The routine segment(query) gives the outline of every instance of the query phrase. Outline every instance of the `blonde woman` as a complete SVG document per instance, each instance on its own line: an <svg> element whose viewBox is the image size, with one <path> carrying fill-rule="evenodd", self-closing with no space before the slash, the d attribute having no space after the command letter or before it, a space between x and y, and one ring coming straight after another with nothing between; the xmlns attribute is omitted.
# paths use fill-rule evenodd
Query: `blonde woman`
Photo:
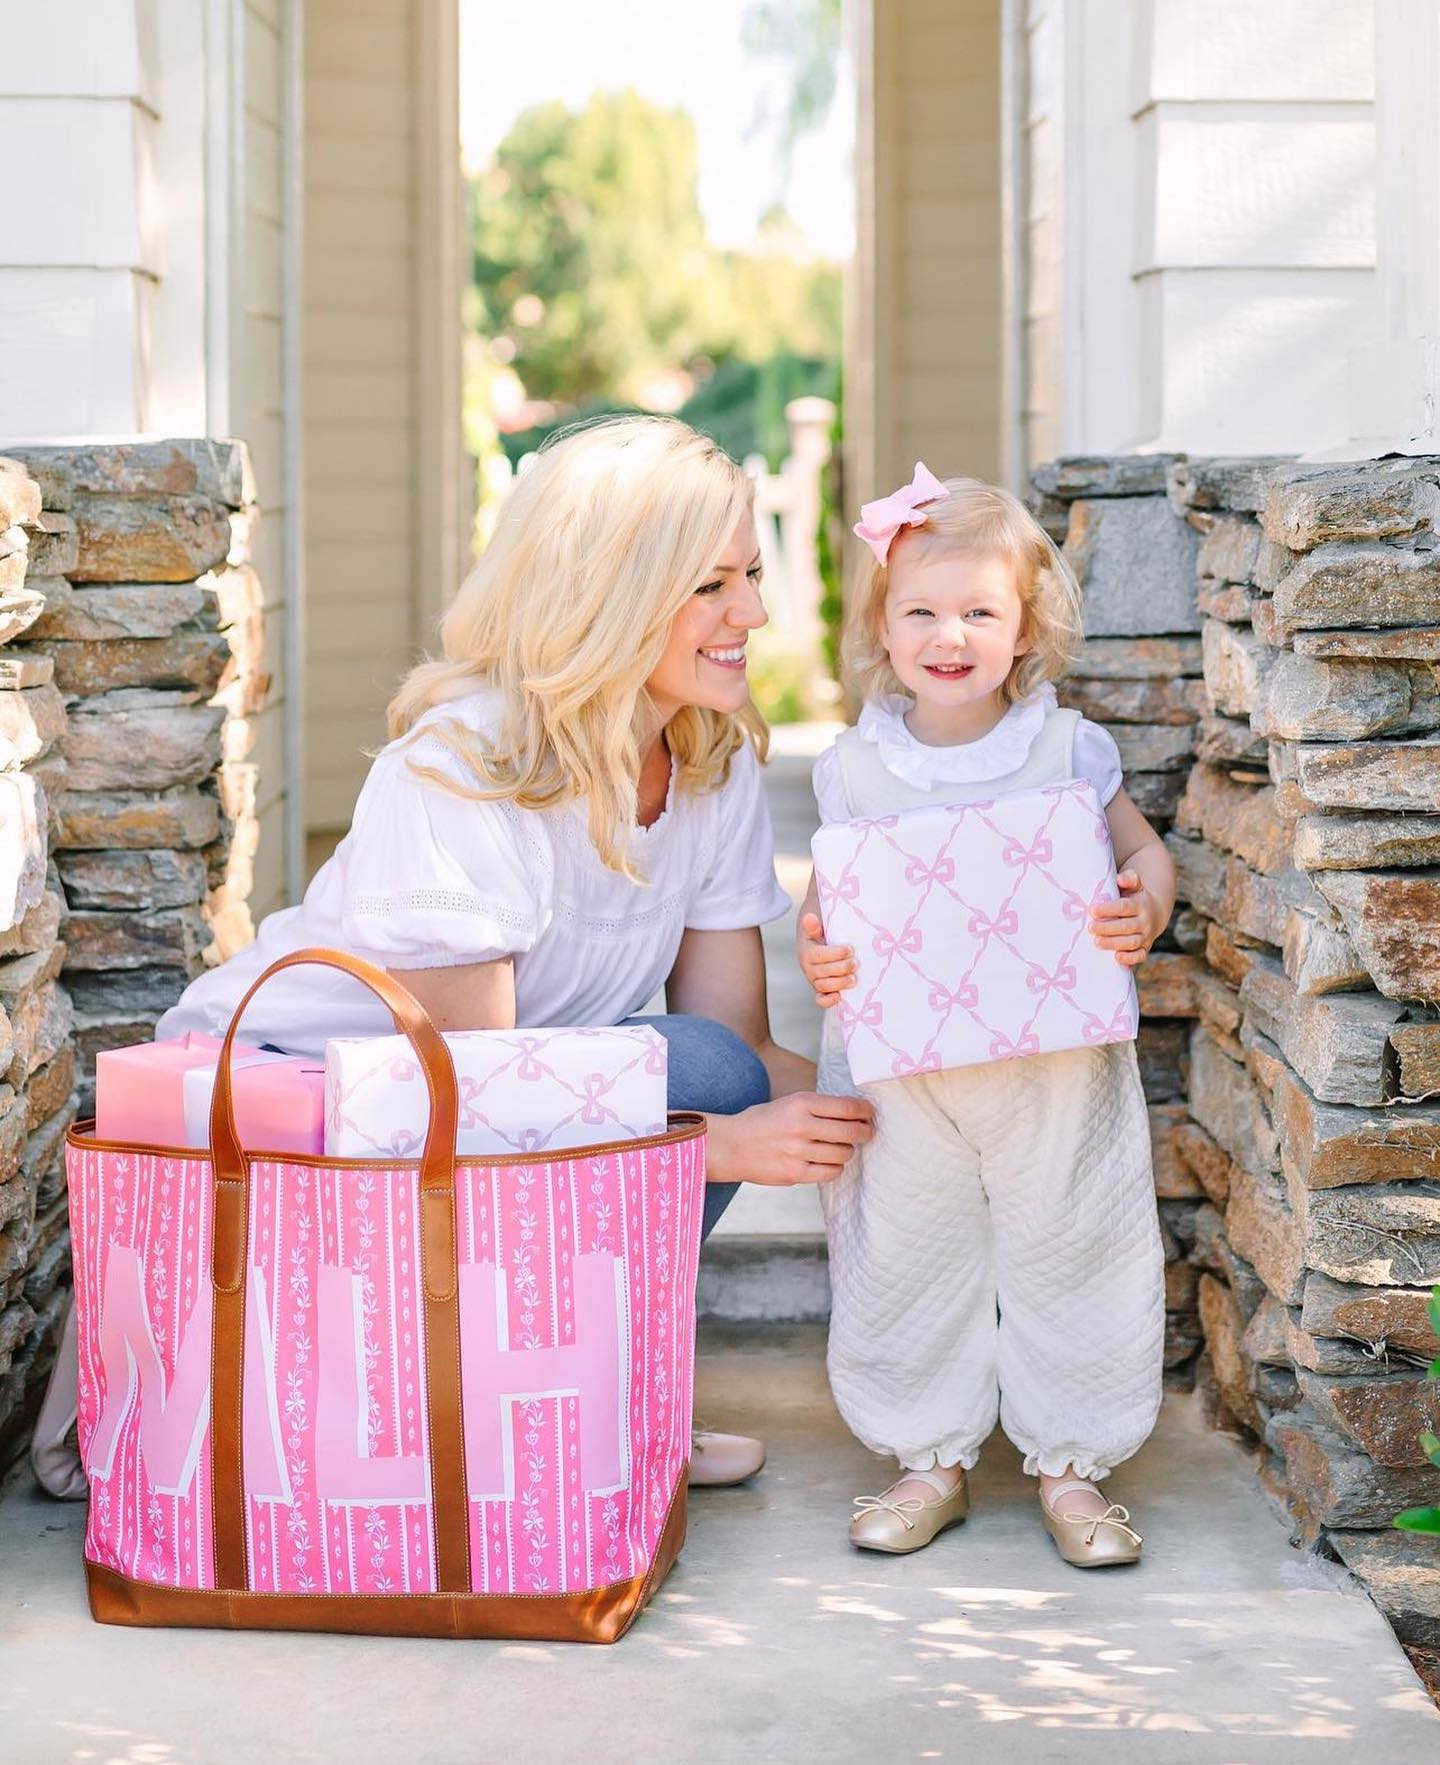
<svg viewBox="0 0 1440 1765"><path fill-rule="evenodd" d="M868 1446L899 1461L899 1480L855 1503L848 1536L856 1547L898 1555L922 1548L969 1513L967 1474L998 1419L1040 1485L1041 1520L1064 1560L1081 1569L1138 1562L1142 1538L1096 1485L1148 1438L1160 1406L1164 1320L1163 1262L1151 1169L1148 1118L1131 1041L908 1076L876 1087L876 1137L825 1195L833 1295L828 1359L832 1389L845 1420ZM866 701L858 724L817 761L814 783L823 822L970 802L1079 777L1089 778L1104 809L1119 871L1120 899L1091 908L1090 936L1126 967L1139 964L1169 920L1176 892L1173 865L1159 837L1124 790L1119 753L1107 730L1058 705L1055 690L1080 641L1079 592L1067 567L1029 513L1006 491L968 479L939 480L918 464L911 485L864 507L856 532L874 555L851 608L844 649L847 677ZM852 951L825 945L812 881L797 935L798 960L822 1007L835 1007L856 976ZM853 1091L832 1009L821 1045L823 1086Z"/></svg>
<svg viewBox="0 0 1440 1765"><path fill-rule="evenodd" d="M815 1093L812 1063L775 1044L770 1032L759 925L785 913L759 775L768 735L746 688L746 638L765 622L749 480L715 444L675 420L627 417L573 432L546 448L513 489L494 537L442 623L443 658L416 667L389 708L390 743L377 757L359 797L350 830L297 907L270 916L250 948L196 981L160 1023L158 1035L223 1031L251 980L280 954L315 944L347 949L389 969L422 1001L442 1030L624 1023L663 986L669 1015L651 1019L670 1043L670 1104L709 1116L707 1233L742 1181L779 1185L832 1180L871 1130L867 1103ZM385 1008L348 978L308 969L277 977L246 1014L246 1036L287 1052L320 1055L327 1037L389 1033ZM735 1435L696 1435L691 1482L739 1482L763 1463L762 1444Z"/></svg>

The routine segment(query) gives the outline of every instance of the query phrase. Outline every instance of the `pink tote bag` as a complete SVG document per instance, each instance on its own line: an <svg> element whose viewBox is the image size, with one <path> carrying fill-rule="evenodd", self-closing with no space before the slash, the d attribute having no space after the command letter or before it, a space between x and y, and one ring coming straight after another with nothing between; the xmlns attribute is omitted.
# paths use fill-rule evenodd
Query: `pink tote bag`
<svg viewBox="0 0 1440 1765"><path fill-rule="evenodd" d="M91 1610L100 1622L611 1642L625 1631L673 1564L684 1537L705 1142L702 1117L676 1115L663 1135L539 1156L455 1159L456 1079L444 1042L414 997L382 971L338 951L308 950L278 960L250 989L231 1024L216 1076L208 1150L100 1143L87 1123L71 1131L67 1151L77 1296L79 1443L91 1494L85 1551ZM419 1161L318 1158L241 1148L234 1128L229 1053L245 1005L270 975L304 961L340 968L373 988L416 1049L430 1095L430 1129Z"/></svg>

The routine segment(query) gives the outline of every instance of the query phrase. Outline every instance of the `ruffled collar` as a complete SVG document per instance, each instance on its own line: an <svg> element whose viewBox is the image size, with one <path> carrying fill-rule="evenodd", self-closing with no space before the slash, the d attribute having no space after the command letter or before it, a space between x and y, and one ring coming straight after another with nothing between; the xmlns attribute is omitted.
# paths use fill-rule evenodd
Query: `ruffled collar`
<svg viewBox="0 0 1440 1765"><path fill-rule="evenodd" d="M1050 711L1058 705L1055 688L1047 681L1009 708L992 730L976 741L937 747L920 742L908 729L903 718L913 703L907 696L893 695L865 703L856 726L861 737L874 744L885 767L902 781L922 790L943 783L975 783L1003 777L1022 766Z"/></svg>

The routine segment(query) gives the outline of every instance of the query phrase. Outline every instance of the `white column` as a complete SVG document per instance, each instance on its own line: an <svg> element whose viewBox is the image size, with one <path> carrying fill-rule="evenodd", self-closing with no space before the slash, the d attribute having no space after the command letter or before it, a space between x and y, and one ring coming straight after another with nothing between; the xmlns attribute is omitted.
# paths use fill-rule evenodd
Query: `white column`
<svg viewBox="0 0 1440 1765"><path fill-rule="evenodd" d="M151 298L160 267L159 213L152 167L157 113L149 0L47 0L47 4L6 8L4 52L0 59L0 162L9 167L0 260L0 427L11 440L136 431L148 422L146 357L151 333Z"/></svg>
<svg viewBox="0 0 1440 1765"><path fill-rule="evenodd" d="M1440 101L1440 9L1434 0L1385 0L1376 7L1377 286L1375 336L1349 355L1349 407L1355 454L1440 454Z"/></svg>

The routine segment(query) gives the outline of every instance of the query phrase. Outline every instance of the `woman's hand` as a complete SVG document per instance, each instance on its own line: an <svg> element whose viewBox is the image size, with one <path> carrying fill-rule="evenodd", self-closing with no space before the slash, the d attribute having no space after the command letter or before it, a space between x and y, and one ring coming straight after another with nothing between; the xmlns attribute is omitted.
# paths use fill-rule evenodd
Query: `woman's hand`
<svg viewBox="0 0 1440 1765"><path fill-rule="evenodd" d="M1121 892L1119 900L1097 904L1091 909L1090 926L1092 938L1097 948L1114 952L1118 963L1134 968L1141 964L1168 921L1168 914L1162 916L1158 902L1134 869L1126 869L1117 875L1117 885Z"/></svg>
<svg viewBox="0 0 1440 1765"><path fill-rule="evenodd" d="M729 1182L741 1181L772 1186L827 1183L838 1177L855 1149L873 1138L873 1107L863 1098L796 1092L771 1102L757 1105L732 1116L708 1115L707 1180Z"/></svg>
<svg viewBox="0 0 1440 1765"><path fill-rule="evenodd" d="M853 951L849 946L830 946L825 943L822 922L815 912L802 912L797 923L796 950L799 965L806 980L814 990L816 1002L822 1009L829 1009L837 1003L841 993L855 984L856 966Z"/></svg>

